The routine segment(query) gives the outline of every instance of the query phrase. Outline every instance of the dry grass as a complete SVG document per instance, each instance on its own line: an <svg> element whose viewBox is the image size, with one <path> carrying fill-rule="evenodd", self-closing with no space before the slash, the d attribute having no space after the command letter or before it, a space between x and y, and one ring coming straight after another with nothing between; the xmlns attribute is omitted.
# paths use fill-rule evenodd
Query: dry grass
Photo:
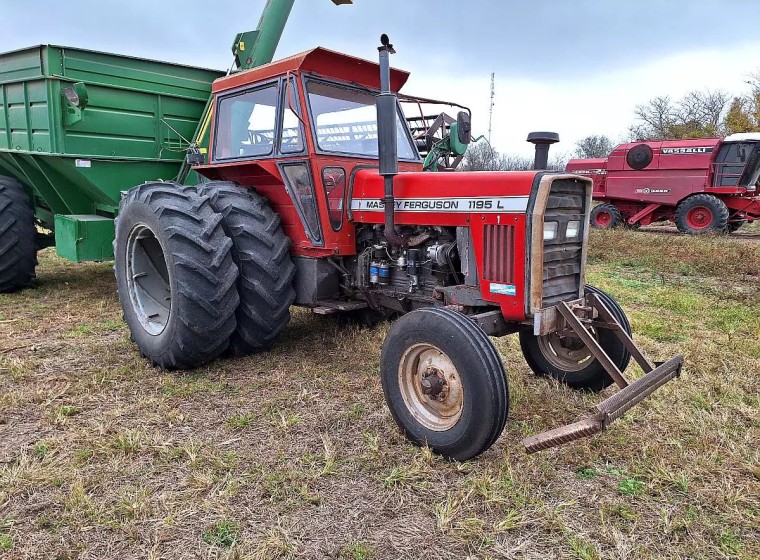
<svg viewBox="0 0 760 560"><path fill-rule="evenodd" d="M387 326L373 330L341 329L331 321L298 309L285 339L274 351L252 358L220 361L195 372L168 374L141 361L121 320L110 265L72 265L43 252L38 288L0 297L0 557L15 558L454 558L760 558L760 401L757 378L760 367L760 294L757 280L760 246L720 239L664 238L623 231L593 236L591 280L618 296L629 313L641 344L658 359L685 352L686 373L599 437L533 456L523 455L519 441L527 434L572 420L597 400L592 396L574 393L529 374L514 339L497 340L511 379L511 421L493 448L479 459L456 465L405 443L384 405L377 374L379 351Z"/></svg>

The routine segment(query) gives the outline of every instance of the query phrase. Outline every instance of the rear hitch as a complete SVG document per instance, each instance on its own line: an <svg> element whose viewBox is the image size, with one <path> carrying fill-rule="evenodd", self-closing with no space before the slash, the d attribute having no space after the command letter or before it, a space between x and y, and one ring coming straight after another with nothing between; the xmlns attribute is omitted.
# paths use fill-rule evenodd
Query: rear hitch
<svg viewBox="0 0 760 560"><path fill-rule="evenodd" d="M681 354L655 366L644 355L601 300L592 293L586 295L584 299L570 304L562 302L556 306L557 325L561 324L581 339L590 351L620 388L618 392L596 405L594 414L588 418L526 438L523 443L528 454L544 450L601 432L630 409L642 401L666 383L680 375L684 359ZM626 347L645 373L643 377L630 383L605 352L591 332L587 329L587 324L596 328L610 329ZM589 311L593 312L593 317L589 317Z"/></svg>

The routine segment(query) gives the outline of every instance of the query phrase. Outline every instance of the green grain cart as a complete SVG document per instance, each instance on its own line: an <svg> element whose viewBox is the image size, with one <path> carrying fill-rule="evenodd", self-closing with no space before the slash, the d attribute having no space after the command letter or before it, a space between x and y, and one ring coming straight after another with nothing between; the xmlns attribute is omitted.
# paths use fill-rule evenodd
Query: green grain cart
<svg viewBox="0 0 760 560"><path fill-rule="evenodd" d="M0 293L29 285L33 279L37 249L55 244L58 255L74 261L109 260L113 258L114 219L121 192L148 180L171 180L179 174L188 146L209 98L211 82L223 73L211 70L66 47L46 45L0 54Z"/></svg>

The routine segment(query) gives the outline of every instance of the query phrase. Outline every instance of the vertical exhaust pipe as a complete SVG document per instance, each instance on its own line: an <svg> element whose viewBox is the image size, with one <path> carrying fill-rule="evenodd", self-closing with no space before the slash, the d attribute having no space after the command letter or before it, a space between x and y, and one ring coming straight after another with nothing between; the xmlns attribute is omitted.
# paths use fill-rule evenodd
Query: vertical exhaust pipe
<svg viewBox="0 0 760 560"><path fill-rule="evenodd" d="M384 196L383 200L385 223L384 235L391 245L405 247L409 241L395 229L395 221L394 177L398 174L397 139L397 97L391 92L390 81L390 69L389 56L396 53L387 35L383 34L381 38L381 45L378 49L379 53L380 77L380 94L376 97L377 115L378 145L379 173L384 179Z"/></svg>
<svg viewBox="0 0 760 560"><path fill-rule="evenodd" d="M532 132L528 134L527 141L535 145L534 170L546 170L548 167L548 160L549 146L560 141L558 133L552 132Z"/></svg>

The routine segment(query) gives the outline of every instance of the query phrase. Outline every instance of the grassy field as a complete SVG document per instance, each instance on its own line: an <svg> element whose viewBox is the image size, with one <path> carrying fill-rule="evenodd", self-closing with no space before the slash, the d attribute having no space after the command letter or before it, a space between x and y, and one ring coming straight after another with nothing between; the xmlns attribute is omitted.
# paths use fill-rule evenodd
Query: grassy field
<svg viewBox="0 0 760 560"><path fill-rule="evenodd" d="M514 338L496 340L510 378L511 420L492 450L467 464L450 463L404 442L384 403L377 373L379 353L387 325L372 330L338 327L332 320L297 309L283 342L269 353L245 359L223 360L191 373L168 373L149 367L139 356L122 321L110 264L73 265L56 258L49 250L41 254L38 288L0 297L0 558L320 558L359 559L410 558L704 558L760 559L760 244L723 237L706 239L618 231L593 233L589 281L613 293L628 311L638 340L655 360L685 353L685 373L600 436L532 456L525 456L519 443L526 435L577 419L601 397L576 393L529 373Z"/></svg>

